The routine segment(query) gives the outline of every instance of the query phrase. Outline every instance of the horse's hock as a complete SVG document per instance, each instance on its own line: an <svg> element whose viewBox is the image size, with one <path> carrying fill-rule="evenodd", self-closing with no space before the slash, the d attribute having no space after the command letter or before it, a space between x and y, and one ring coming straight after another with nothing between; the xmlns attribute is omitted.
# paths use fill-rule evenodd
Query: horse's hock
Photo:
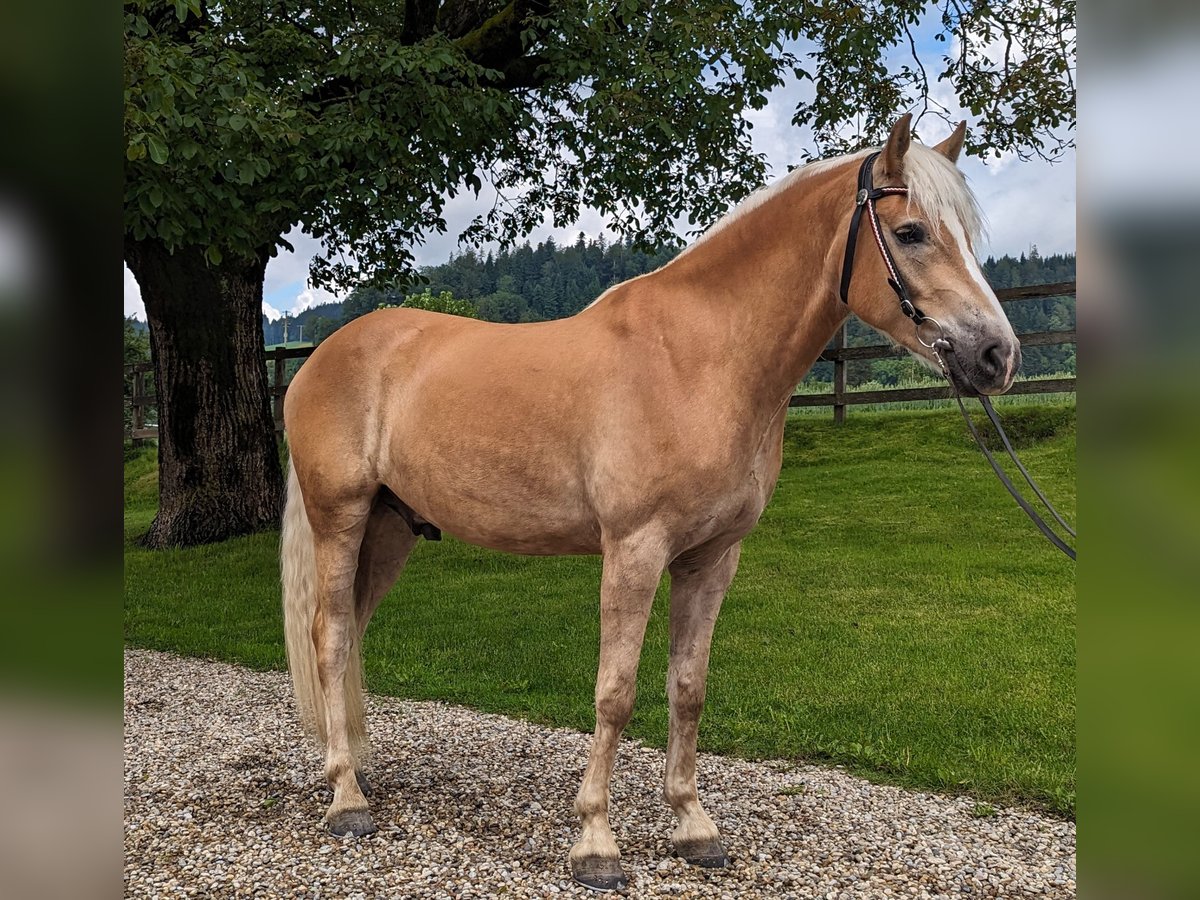
<svg viewBox="0 0 1200 900"><path fill-rule="evenodd" d="M329 799L316 749L301 739L285 675L144 651L125 652L125 893L127 897L200 896L534 897L586 894L571 882L562 851L578 828L571 802L591 736L439 704L372 697L367 707L374 751L368 764L378 833L362 839L337 839L324 830L319 815ZM1075 824L1011 808L977 819L974 800L915 793L866 783L835 769L743 761L700 755L699 774L733 861L722 871L692 867L671 854L671 812L659 797L664 753L624 741L619 753L612 795L624 865L634 895L682 894L699 897L930 896L1072 897L1075 893Z"/></svg>

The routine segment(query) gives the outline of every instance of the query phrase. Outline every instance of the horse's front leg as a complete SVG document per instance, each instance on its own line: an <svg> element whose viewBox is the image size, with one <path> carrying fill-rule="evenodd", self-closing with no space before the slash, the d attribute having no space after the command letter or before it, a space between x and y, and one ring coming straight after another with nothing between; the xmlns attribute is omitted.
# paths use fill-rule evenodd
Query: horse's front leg
<svg viewBox="0 0 1200 900"><path fill-rule="evenodd" d="M596 726L586 771L574 806L582 822L582 836L570 851L571 872L576 881L595 890L617 890L628 884L619 862L620 853L610 828L608 814L610 781L620 734L630 718L635 697L637 668L649 613L666 560L661 540L643 537L605 548L601 589L601 645L595 696Z"/></svg>
<svg viewBox="0 0 1200 900"><path fill-rule="evenodd" d="M698 726L704 702L711 641L720 605L736 571L740 552L740 542L718 552L694 558L685 555L671 564L670 631L670 657L668 677L669 731L664 796L676 815L678 824L672 836L676 852L691 863L707 867L723 867L729 862L716 825L699 803L696 779L696 751Z"/></svg>

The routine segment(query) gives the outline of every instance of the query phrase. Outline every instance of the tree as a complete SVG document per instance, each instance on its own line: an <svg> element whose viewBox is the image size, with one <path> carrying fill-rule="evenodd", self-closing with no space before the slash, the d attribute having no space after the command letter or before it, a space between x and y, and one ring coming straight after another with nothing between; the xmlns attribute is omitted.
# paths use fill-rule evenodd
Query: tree
<svg viewBox="0 0 1200 900"><path fill-rule="evenodd" d="M369 280L399 285L412 273L413 243L444 227L445 199L488 183L501 199L469 226L466 239L510 244L549 216L560 227L574 221L583 205L597 208L623 237L674 242L676 221L706 226L762 179L765 164L751 146L748 110L761 108L789 73L815 81L818 95L797 108L797 121L813 124L822 150L876 140L894 111L929 98L921 66L881 67L879 53L906 41L923 8L900 0L740 6L719 0L679 4L526 0L357 0L353 4L323 0L125 0L124 11L125 257L146 302L160 408L160 508L145 543L161 546L202 542L275 524L282 492L259 330L264 267L296 224L323 242L310 274L314 285L341 289ZM943 74L980 120L969 149L1040 150L1073 120L1074 4L944 2L939 37L953 36ZM803 66L785 42L804 38L817 48ZM998 64L984 50L1006 40L1019 46ZM850 138L839 125L860 122Z"/></svg>
<svg viewBox="0 0 1200 900"><path fill-rule="evenodd" d="M537 316L531 317L527 301L521 296L517 294L503 291L498 291L480 299L478 306L478 316L488 321L514 323L525 321L537 320Z"/></svg>
<svg viewBox="0 0 1200 900"><path fill-rule="evenodd" d="M313 344L318 345L338 328L339 323L325 316L314 316L308 323Z"/></svg>
<svg viewBox="0 0 1200 900"><path fill-rule="evenodd" d="M407 296L401 305L405 307L420 309L472 318L480 318L475 306L469 301L455 298L450 291L443 291L435 296L428 291Z"/></svg>
<svg viewBox="0 0 1200 900"><path fill-rule="evenodd" d="M125 317L123 329L124 335L124 365L128 366L134 364L150 361L150 350L148 333L131 317Z"/></svg>
<svg viewBox="0 0 1200 900"><path fill-rule="evenodd" d="M382 306L397 305L403 300L402 295L397 291L393 291L371 286L364 286L352 291L342 302L342 324L345 324Z"/></svg>

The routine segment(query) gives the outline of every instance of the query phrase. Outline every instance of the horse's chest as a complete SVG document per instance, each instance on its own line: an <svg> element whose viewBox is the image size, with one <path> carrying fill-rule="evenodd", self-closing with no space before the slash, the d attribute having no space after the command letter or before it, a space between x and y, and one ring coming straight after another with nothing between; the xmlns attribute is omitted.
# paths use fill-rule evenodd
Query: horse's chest
<svg viewBox="0 0 1200 900"><path fill-rule="evenodd" d="M730 466L719 472L708 471L699 475L693 482L697 490L695 497L699 502L692 509L691 529L697 539L708 540L720 536L743 537L755 526L772 494L779 475L778 457L764 454L739 466Z"/></svg>

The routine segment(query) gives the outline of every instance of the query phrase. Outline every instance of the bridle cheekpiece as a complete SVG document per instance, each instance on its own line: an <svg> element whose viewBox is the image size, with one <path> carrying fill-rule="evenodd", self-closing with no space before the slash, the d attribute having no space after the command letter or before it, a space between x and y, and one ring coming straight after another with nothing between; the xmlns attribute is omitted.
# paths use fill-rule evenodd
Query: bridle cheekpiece
<svg viewBox="0 0 1200 900"><path fill-rule="evenodd" d="M888 284L896 294L903 314L913 321L918 341L932 351L945 372L946 367L940 351L950 350L944 330L938 321L926 315L913 303L903 279L900 275L893 255L884 237L875 204L878 199L890 195L908 196L908 188L903 186L875 187L873 183L873 165L881 152L877 151L868 155L859 168L854 212L851 219L847 239L840 282L840 299L847 307L859 231L864 212L870 224L874 239L888 272ZM937 328L937 335L927 342L921 328L928 323Z"/></svg>

